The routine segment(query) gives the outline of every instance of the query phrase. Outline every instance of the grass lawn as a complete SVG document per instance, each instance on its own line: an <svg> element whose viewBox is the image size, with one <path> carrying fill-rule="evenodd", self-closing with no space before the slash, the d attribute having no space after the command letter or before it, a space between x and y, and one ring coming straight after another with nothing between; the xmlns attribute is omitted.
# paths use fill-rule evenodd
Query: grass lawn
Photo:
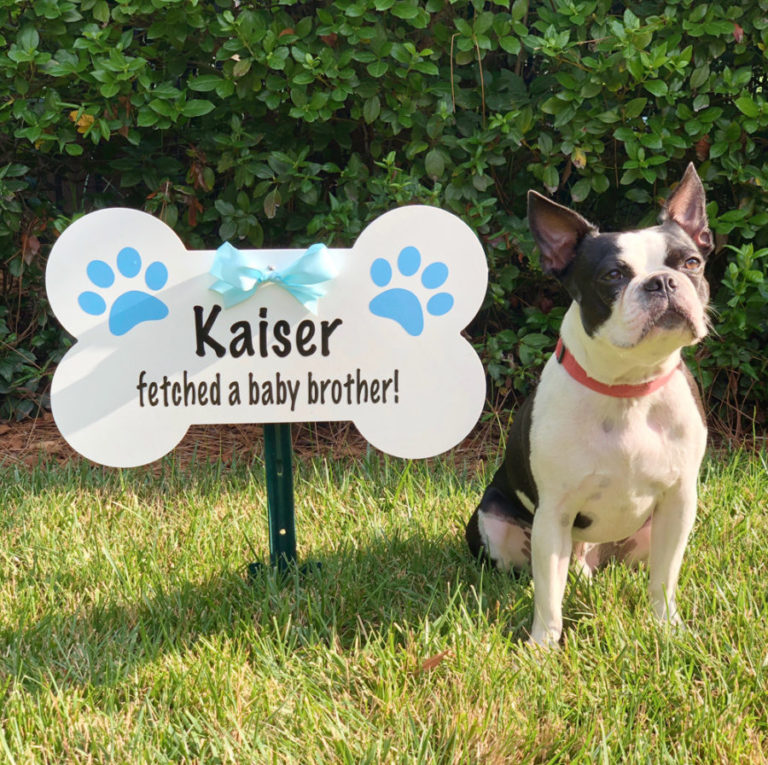
<svg viewBox="0 0 768 765"><path fill-rule="evenodd" d="M521 643L532 617L532 582L482 570L468 557L462 531L487 478L477 467L449 462L411 463L374 456L364 460L306 459L296 469L297 531L301 559L322 562L322 569L281 579L268 571L248 582L246 563L267 557L263 464L179 466L170 459L149 469L107 470L81 462L32 469L0 468L0 763L95 762L300 762L761 762L768 757L768 643L765 623L768 586L768 473L766 456L738 453L708 459L702 472L699 515L682 569L679 604L688 629L668 635L649 618L645 572L610 566L591 583L570 582L564 606L566 628L563 650L539 655Z"/></svg>

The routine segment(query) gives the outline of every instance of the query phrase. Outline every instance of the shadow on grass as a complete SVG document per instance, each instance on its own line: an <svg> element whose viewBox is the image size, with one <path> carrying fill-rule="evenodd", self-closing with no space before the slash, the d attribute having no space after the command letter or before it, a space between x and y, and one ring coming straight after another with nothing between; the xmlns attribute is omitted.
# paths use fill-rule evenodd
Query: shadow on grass
<svg viewBox="0 0 768 765"><path fill-rule="evenodd" d="M144 667L170 656L195 652L200 641L217 644L222 650L247 656L258 650L283 657L325 646L344 651L363 646L403 645L419 637L428 622L431 633L449 633L459 622L482 630L498 628L511 643L526 640L533 611L531 577L502 574L472 560L458 528L436 538L416 525L372 534L358 541L342 540L333 549L312 551L311 565L305 573L294 567L282 574L266 566L249 576L247 559L237 568L224 568L201 580L154 578L137 590L122 589L100 602L91 602L73 611L50 609L20 627L0 629L0 675L15 677L28 689L70 686L112 686ZM176 474L173 468L126 471L122 475L89 466L69 469L65 477L55 471L38 470L31 483L34 492L56 489L62 481L106 491L121 490L127 483L137 495L163 492L170 503L176 492L188 492L193 488L224 493L243 491L263 467L257 463L226 470L211 465L197 473ZM573 618L566 595L566 631L582 617ZM370 468L358 463L355 469L363 473Z"/></svg>
<svg viewBox="0 0 768 765"><path fill-rule="evenodd" d="M311 550L312 562L321 565L301 575L295 567L282 575L268 567L249 577L247 559L238 568L223 568L194 582L187 575L157 572L142 578L139 586L127 584L107 593L83 593L83 606L58 608L38 605L28 609L35 621L0 627L0 698L4 677L16 677L29 690L68 686L113 686L140 669L170 656L195 652L200 641L214 642L225 651L247 654L261 650L284 656L326 645L344 651L365 645L406 644L429 622L431 630L451 631L457 620L497 626L511 640L524 639L531 614L531 591L528 577L517 579L482 567L470 557L458 528L436 538L406 521L399 528L373 531L358 540L342 539L331 549ZM179 496L200 493L209 504L222 495L253 492L252 484L263 476L263 466L259 461L234 466L204 465L197 471L180 471L170 462L143 469L116 472L80 462L64 467L40 466L8 489L12 507L14 497L40 497L52 505L58 498L92 490L103 496L122 497L126 489L140 501L156 501L159 491L170 506ZM397 510L400 463L355 462L355 480L381 487L383 513ZM9 533L23 521L12 510L1 523ZM331 483L350 479L339 464L332 466ZM64 599L71 605L76 596L69 581ZM414 468L417 482L426 477L428 468ZM311 467L301 466L302 480L311 479ZM266 558L267 550L253 551Z"/></svg>
<svg viewBox="0 0 768 765"><path fill-rule="evenodd" d="M3 647L0 675L15 676L30 691L69 686L113 686L147 665L195 651L200 640L215 643L228 652L247 655L260 649L280 658L325 646L342 652L369 645L406 645L429 621L432 632L450 632L458 621L498 626L511 641L523 639L532 608L527 578L519 580L479 567L453 538L435 543L418 535L377 541L361 549L344 548L315 558L319 566L302 575L295 567L283 574L267 568L249 577L245 564L241 570L224 570L201 582L183 581L142 594L132 603L103 602L72 613L57 611L42 614L35 623L0 632Z"/></svg>

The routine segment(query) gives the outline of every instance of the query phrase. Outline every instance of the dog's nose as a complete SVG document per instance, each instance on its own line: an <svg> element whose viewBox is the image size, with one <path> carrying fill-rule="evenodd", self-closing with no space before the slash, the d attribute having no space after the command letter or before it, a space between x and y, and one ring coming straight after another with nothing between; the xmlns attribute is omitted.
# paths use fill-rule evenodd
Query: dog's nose
<svg viewBox="0 0 768 765"><path fill-rule="evenodd" d="M677 282L674 274L670 273L652 274L646 281L643 286L645 291L653 293L658 292L670 295L676 291L677 287Z"/></svg>

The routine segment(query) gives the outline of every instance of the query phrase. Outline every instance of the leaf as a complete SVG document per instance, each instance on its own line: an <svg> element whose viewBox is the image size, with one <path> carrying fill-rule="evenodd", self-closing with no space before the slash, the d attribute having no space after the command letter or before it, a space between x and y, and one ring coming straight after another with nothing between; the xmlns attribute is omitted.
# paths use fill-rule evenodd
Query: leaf
<svg viewBox="0 0 768 765"><path fill-rule="evenodd" d="M366 100L363 107L363 116L366 123L370 124L374 122L379 116L381 109L380 101L378 96L374 95Z"/></svg>
<svg viewBox="0 0 768 765"><path fill-rule="evenodd" d="M654 79L656 80L649 80L644 83L645 88L656 97L662 97L668 93L668 85L662 80Z"/></svg>
<svg viewBox="0 0 768 765"><path fill-rule="evenodd" d="M511 14L513 21L518 22L522 21L528 10L528 0L515 0L512 5Z"/></svg>
<svg viewBox="0 0 768 765"><path fill-rule="evenodd" d="M74 110L69 113L70 120L74 122L79 133L84 135L91 127L95 120L95 116L85 113L81 114L76 110Z"/></svg>
<svg viewBox="0 0 768 765"><path fill-rule="evenodd" d="M476 15L473 27L473 32L477 36L485 34L493 25L494 17L494 13L486 11Z"/></svg>
<svg viewBox="0 0 768 765"><path fill-rule="evenodd" d="M515 55L519 53L521 49L521 44L519 39L512 35L508 35L501 38L499 42L501 48L506 52L512 55Z"/></svg>
<svg viewBox="0 0 768 765"><path fill-rule="evenodd" d="M601 83L597 82L586 82L582 87L579 93L581 97L586 99L595 97L596 96L603 91L603 87Z"/></svg>
<svg viewBox="0 0 768 765"><path fill-rule="evenodd" d="M114 97L120 91L120 87L119 83L115 82L110 82L103 85L99 88L100 92L105 98L110 99Z"/></svg>
<svg viewBox="0 0 768 765"><path fill-rule="evenodd" d="M305 86L311 84L315 78L314 74L310 71L306 70L303 70L298 72L293 76L292 80L292 84L300 86Z"/></svg>
<svg viewBox="0 0 768 765"><path fill-rule="evenodd" d="M455 25L460 34L465 37L471 40L473 34L472 29L468 22L464 19L459 17L455 19Z"/></svg>
<svg viewBox="0 0 768 765"><path fill-rule="evenodd" d="M640 25L640 21L638 17L628 8L626 8L623 15L624 26L628 29L634 30L638 29Z"/></svg>
<svg viewBox="0 0 768 765"><path fill-rule="evenodd" d="M734 101L735 105L742 113L748 117L753 118L758 117L760 110L758 106L751 97L746 95L738 98Z"/></svg>
<svg viewBox="0 0 768 765"><path fill-rule="evenodd" d="M567 103L556 96L552 96L543 102L540 107L543 112L547 114L556 115L563 111L566 107Z"/></svg>
<svg viewBox="0 0 768 765"><path fill-rule="evenodd" d="M224 81L218 75L210 74L189 78L188 82L188 86L193 90L200 92L207 92L215 90L220 83Z"/></svg>
<svg viewBox="0 0 768 765"><path fill-rule="evenodd" d="M731 148L729 143L726 141L718 141L713 144L710 149L709 158L713 160L718 158L725 154Z"/></svg>
<svg viewBox="0 0 768 765"><path fill-rule="evenodd" d="M366 9L363 3L355 3L348 6L345 10L345 15L349 18L358 18L362 17L365 13Z"/></svg>
<svg viewBox="0 0 768 765"><path fill-rule="evenodd" d="M223 99L229 98L235 91L235 84L230 80L221 80L215 91L218 96ZM255 88L256 91L260 88Z"/></svg>
<svg viewBox="0 0 768 765"><path fill-rule="evenodd" d="M12 164L7 166L0 171L0 177L3 178L20 177L26 174L30 169L28 166L20 164Z"/></svg>
<svg viewBox="0 0 768 765"><path fill-rule="evenodd" d="M105 25L110 19L110 14L109 7L106 0L98 0L93 7L93 15L95 19Z"/></svg>
<svg viewBox="0 0 768 765"><path fill-rule="evenodd" d="M706 63L694 70L690 77L689 83L691 88L698 88L704 84L708 80L710 73L710 66Z"/></svg>
<svg viewBox="0 0 768 765"><path fill-rule="evenodd" d="M219 228L219 236L222 241L227 241L233 238L237 231L236 225L234 221L230 219L223 222Z"/></svg>
<svg viewBox="0 0 768 765"><path fill-rule="evenodd" d="M709 156L711 141L709 135L705 135L694 145L696 156L699 162L705 161Z"/></svg>
<svg viewBox="0 0 768 765"><path fill-rule="evenodd" d="M198 117L209 113L214 110L215 106L211 101L203 99L193 99L185 103L182 109L182 114L186 117Z"/></svg>
<svg viewBox="0 0 768 765"><path fill-rule="evenodd" d="M700 136L706 129L702 124L702 123L695 119L686 122L684 125L685 132L690 136Z"/></svg>
<svg viewBox="0 0 768 765"><path fill-rule="evenodd" d="M439 69L437 65L432 62L426 61L422 61L414 64L414 68L415 70L430 76L435 76L439 74Z"/></svg>
<svg viewBox="0 0 768 765"><path fill-rule="evenodd" d="M575 91L579 84L575 77L571 74L567 72L558 72L555 76L558 81L563 88L569 90Z"/></svg>
<svg viewBox="0 0 768 765"><path fill-rule="evenodd" d="M704 108L708 106L710 101L708 93L701 93L696 96L693 102L693 108L694 112L697 112Z"/></svg>
<svg viewBox="0 0 768 765"><path fill-rule="evenodd" d="M178 220L178 207L174 204L169 204L162 209L160 213L160 219L170 227L174 227Z"/></svg>
<svg viewBox="0 0 768 765"><path fill-rule="evenodd" d="M726 20L714 20L706 22L703 26L706 33L715 37L733 34L733 23Z"/></svg>
<svg viewBox="0 0 768 765"><path fill-rule="evenodd" d="M592 187L595 192L599 193L603 193L608 190L610 183L608 177L605 175L598 175L593 176L591 180Z"/></svg>
<svg viewBox="0 0 768 765"><path fill-rule="evenodd" d="M223 216L230 216L234 214L235 210L234 206L231 203L219 198L215 200L214 205L215 209Z"/></svg>
<svg viewBox="0 0 768 765"><path fill-rule="evenodd" d="M409 4L409 3L402 2L396 4L391 10L392 15L404 20L409 20L414 18L418 15L419 11L418 7Z"/></svg>
<svg viewBox="0 0 768 765"><path fill-rule="evenodd" d="M246 58L248 59L243 59L236 62L233 68L232 73L235 78L239 78L245 75L250 71L252 64L251 58Z"/></svg>
<svg viewBox="0 0 768 765"><path fill-rule="evenodd" d="M425 169L428 175L433 179L437 179L441 177L445 170L445 159L443 153L437 149L433 149L428 152L425 158Z"/></svg>
<svg viewBox="0 0 768 765"><path fill-rule="evenodd" d="M154 98L149 103L149 107L158 114L168 117L172 116L173 112L173 108L169 102L158 98Z"/></svg>
<svg viewBox="0 0 768 765"><path fill-rule="evenodd" d="M647 103L647 98L642 97L629 100L624 107L625 116L630 119L633 119L637 117L641 114Z"/></svg>
<svg viewBox="0 0 768 765"><path fill-rule="evenodd" d="M450 656L450 650L445 650L426 659L422 662L419 672L430 672L439 666L444 660Z"/></svg>
<svg viewBox="0 0 768 765"><path fill-rule="evenodd" d="M551 337L542 333L535 332L531 332L521 337L521 343L529 347L537 350L541 350L551 346L553 342Z"/></svg>
<svg viewBox="0 0 768 765"><path fill-rule="evenodd" d="M591 183L589 178L582 178L575 183L571 189L571 196L573 201L577 203L583 201L589 195L591 188Z"/></svg>
<svg viewBox="0 0 768 765"><path fill-rule="evenodd" d="M40 39L39 34L36 29L32 24L25 24L21 29L18 35L17 40L18 44L25 52L29 53L37 49Z"/></svg>
<svg viewBox="0 0 768 765"><path fill-rule="evenodd" d="M149 127L155 125L158 120L158 115L149 108L143 108L139 110L137 121L137 126L142 127Z"/></svg>
<svg viewBox="0 0 768 765"><path fill-rule="evenodd" d="M263 208L266 216L270 219L275 217L277 209L281 203L281 197L278 189L274 189L265 196L263 204Z"/></svg>
<svg viewBox="0 0 768 765"><path fill-rule="evenodd" d="M559 175L556 168L550 165L545 168L542 177L542 181L549 192L553 193L558 189L559 183Z"/></svg>
<svg viewBox="0 0 768 765"><path fill-rule="evenodd" d="M388 64L384 61L378 61L367 65L366 69L371 76L376 78L380 78L387 72L388 68Z"/></svg>

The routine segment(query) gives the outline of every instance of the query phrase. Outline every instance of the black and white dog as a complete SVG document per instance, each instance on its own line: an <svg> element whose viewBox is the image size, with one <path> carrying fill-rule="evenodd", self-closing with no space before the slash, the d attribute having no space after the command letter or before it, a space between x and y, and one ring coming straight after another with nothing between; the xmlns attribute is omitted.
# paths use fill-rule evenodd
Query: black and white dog
<svg viewBox="0 0 768 765"><path fill-rule="evenodd" d="M535 611L530 639L544 646L558 642L562 631L562 603L570 559L587 576L610 559L650 563L650 598L655 615L664 622L679 622L675 593L683 555L696 513L698 472L705 448L706 428L700 400L693 380L681 360L681 348L701 340L708 333L706 310L709 291L704 275L705 259L713 247L706 214L704 188L692 164L666 203L658 226L620 233L601 233L579 214L529 190L528 222L541 254L542 270L558 278L574 300L563 320L557 350L545 366L535 394L524 403L514 419L504 460L467 525L466 537L473 554L491 559L499 569L532 567Z"/></svg>

